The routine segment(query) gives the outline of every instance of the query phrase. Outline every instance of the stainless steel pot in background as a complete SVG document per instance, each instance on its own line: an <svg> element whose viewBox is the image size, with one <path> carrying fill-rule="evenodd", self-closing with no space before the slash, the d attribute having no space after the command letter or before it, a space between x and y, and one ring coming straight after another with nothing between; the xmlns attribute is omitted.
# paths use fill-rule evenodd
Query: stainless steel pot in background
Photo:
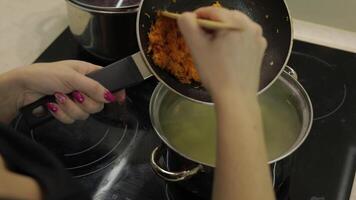
<svg viewBox="0 0 356 200"><path fill-rule="evenodd" d="M68 13L69 27L75 38L85 50L97 57L98 57L104 60L113 61L123 58L138 51L138 46L136 36L136 18L140 0L66 0Z"/></svg>

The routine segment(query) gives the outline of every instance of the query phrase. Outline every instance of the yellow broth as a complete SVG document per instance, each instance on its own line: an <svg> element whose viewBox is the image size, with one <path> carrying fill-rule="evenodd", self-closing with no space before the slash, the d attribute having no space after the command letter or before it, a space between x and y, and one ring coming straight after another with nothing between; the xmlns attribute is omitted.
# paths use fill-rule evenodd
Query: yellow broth
<svg viewBox="0 0 356 200"><path fill-rule="evenodd" d="M214 107L189 101L177 95L172 92L168 91L161 103L159 114L159 119L162 132L160 133L174 149L191 159L211 166L215 166L216 146L216 123ZM295 142L299 134L301 127L301 122L296 109L290 101L289 93L283 84L278 80L274 85L261 95L259 97L259 101L261 108L264 128L264 132L267 148L269 160L274 160L289 150Z"/></svg>

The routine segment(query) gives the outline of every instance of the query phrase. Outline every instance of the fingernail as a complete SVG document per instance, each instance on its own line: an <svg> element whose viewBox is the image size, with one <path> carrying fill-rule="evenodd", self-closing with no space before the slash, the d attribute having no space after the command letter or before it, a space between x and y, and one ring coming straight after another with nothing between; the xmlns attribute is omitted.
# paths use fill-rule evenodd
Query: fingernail
<svg viewBox="0 0 356 200"><path fill-rule="evenodd" d="M46 105L48 110L50 110L52 112L56 113L58 111L58 107L53 103L47 103Z"/></svg>
<svg viewBox="0 0 356 200"><path fill-rule="evenodd" d="M110 91L106 91L104 94L105 101L106 100L109 102L115 102L116 98Z"/></svg>
<svg viewBox="0 0 356 200"><path fill-rule="evenodd" d="M81 103L85 102L83 101L85 100L83 95L78 91L74 91L72 94L73 98L78 102Z"/></svg>
<svg viewBox="0 0 356 200"><path fill-rule="evenodd" d="M64 104L66 100L66 96L63 95L65 94L58 92L57 91L54 95L58 102L62 104Z"/></svg>

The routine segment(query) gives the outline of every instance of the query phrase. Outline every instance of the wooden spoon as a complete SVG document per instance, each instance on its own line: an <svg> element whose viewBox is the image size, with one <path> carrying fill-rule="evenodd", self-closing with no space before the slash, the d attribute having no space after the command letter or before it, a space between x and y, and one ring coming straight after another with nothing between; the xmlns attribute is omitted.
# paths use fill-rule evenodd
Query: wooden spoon
<svg viewBox="0 0 356 200"><path fill-rule="evenodd" d="M240 30L240 29L232 25L226 23L215 21L204 19L197 19L197 23L202 27L213 30L229 29L230 30ZM167 11L160 11L159 14L166 17L173 19L177 19L181 14L171 12Z"/></svg>

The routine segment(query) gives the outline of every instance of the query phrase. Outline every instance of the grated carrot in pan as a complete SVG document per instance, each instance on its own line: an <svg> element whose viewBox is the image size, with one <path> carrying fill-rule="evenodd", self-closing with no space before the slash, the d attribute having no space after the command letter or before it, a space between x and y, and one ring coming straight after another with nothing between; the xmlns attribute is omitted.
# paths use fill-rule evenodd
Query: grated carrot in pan
<svg viewBox="0 0 356 200"><path fill-rule="evenodd" d="M200 78L198 73L194 65L191 55L182 35L179 30L176 20L171 19L163 16L157 15L156 21L151 27L150 31L148 34L149 42L149 46L148 50L152 55L153 62L162 69L165 70L176 77L181 83L188 84L195 82L200 83ZM214 6L221 7L220 3L217 2L212 5Z"/></svg>
<svg viewBox="0 0 356 200"><path fill-rule="evenodd" d="M196 69L195 68L190 54L187 46L179 30L177 25L176 20L170 19L162 16L158 16L148 35L150 44L149 47L149 51L152 52L152 58L154 63L162 69L167 71L173 75L181 82L187 84L191 83L193 81L200 82L200 79Z"/></svg>

